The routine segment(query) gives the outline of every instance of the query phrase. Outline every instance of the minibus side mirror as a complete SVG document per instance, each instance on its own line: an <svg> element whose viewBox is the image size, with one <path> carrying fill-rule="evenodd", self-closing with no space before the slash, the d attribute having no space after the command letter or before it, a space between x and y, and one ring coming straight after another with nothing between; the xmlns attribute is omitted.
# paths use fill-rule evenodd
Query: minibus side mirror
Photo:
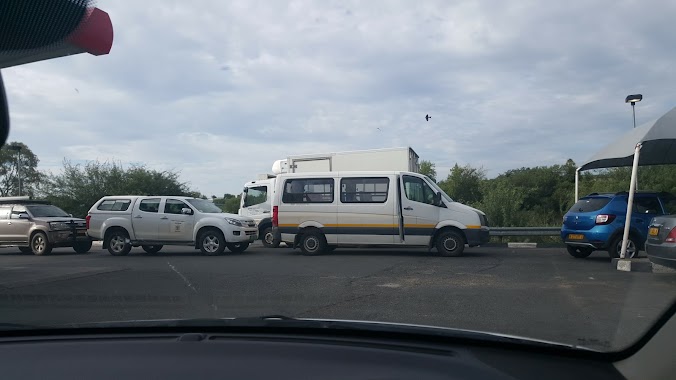
<svg viewBox="0 0 676 380"><path fill-rule="evenodd" d="M434 205L438 207L442 207L443 205L442 198L440 193L435 193L433 199Z"/></svg>

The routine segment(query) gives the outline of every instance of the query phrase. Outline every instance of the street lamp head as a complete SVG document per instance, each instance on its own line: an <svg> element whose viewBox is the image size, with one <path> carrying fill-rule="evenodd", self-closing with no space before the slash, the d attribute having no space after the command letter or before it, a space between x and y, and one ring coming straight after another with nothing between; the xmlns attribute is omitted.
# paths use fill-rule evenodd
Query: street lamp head
<svg viewBox="0 0 676 380"><path fill-rule="evenodd" d="M637 102L639 102L642 100L643 96L642 94L635 94L633 95L628 95L625 100L625 103L631 103L632 105Z"/></svg>

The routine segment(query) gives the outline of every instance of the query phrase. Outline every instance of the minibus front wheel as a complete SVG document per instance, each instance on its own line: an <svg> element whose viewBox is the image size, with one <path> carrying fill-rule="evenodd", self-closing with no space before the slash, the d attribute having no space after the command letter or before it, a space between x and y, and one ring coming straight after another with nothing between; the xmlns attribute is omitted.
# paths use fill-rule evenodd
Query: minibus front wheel
<svg viewBox="0 0 676 380"><path fill-rule="evenodd" d="M464 250L465 244L464 237L458 232L450 229L441 232L437 235L436 244L437 252L442 256L454 257L461 256Z"/></svg>

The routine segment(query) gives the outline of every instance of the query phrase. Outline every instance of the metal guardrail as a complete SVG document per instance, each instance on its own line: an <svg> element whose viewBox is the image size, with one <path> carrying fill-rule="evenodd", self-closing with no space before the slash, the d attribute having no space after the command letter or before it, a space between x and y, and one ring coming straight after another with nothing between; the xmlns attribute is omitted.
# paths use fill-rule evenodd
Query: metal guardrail
<svg viewBox="0 0 676 380"><path fill-rule="evenodd" d="M490 227L490 235L493 236L560 236L561 227Z"/></svg>

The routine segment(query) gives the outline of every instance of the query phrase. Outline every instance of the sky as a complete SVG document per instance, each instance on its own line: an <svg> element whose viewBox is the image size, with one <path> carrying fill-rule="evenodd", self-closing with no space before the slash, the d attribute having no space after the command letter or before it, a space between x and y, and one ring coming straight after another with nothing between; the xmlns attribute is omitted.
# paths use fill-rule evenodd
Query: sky
<svg viewBox="0 0 676 380"><path fill-rule="evenodd" d="M676 106L676 34L669 31L676 13L676 2L654 1L408 1L373 1L99 0L96 6L110 14L116 36L109 56L77 55L4 69L12 126L8 141L23 141L40 158L40 170L59 172L64 158L78 164L93 160L146 165L149 169L178 171L191 188L209 196L240 192L244 183L270 171L273 162L289 155L410 146L424 159L434 162L441 180L455 163L483 167L490 178L510 169L563 163L570 158L580 164L632 126L631 107L623 102L627 94L642 93L645 99L636 106L637 125L655 119Z"/></svg>

